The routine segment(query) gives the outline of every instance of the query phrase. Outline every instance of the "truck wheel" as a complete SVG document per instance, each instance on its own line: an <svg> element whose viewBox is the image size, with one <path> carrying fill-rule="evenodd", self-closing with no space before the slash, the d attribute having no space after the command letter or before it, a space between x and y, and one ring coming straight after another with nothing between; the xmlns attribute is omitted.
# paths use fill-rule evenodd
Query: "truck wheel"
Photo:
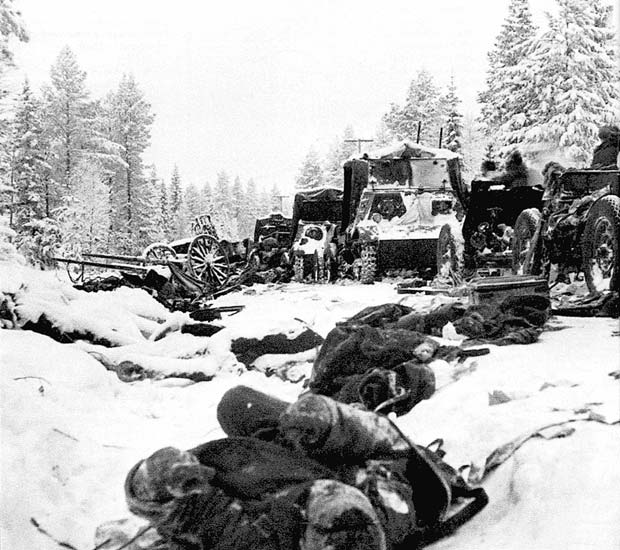
<svg viewBox="0 0 620 550"><path fill-rule="evenodd" d="M462 279L464 263L464 251L462 238L458 239L454 229L449 225L444 225L440 231L437 243L437 274L439 278L452 280L457 285L461 283Z"/></svg>
<svg viewBox="0 0 620 550"><path fill-rule="evenodd" d="M294 281L299 282L303 282L304 278L304 270L305 264L303 255L298 255L300 256L295 256L295 259L293 267L294 273Z"/></svg>
<svg viewBox="0 0 620 550"><path fill-rule="evenodd" d="M619 249L618 245L620 226L620 197L613 195L608 195L603 197L594 204L587 215L581 244L582 248L583 269L588 289L592 292L599 292L607 290L617 290L619 286Z"/></svg>
<svg viewBox="0 0 620 550"><path fill-rule="evenodd" d="M361 267L360 280L363 284L370 284L374 283L377 268L376 255L377 253L375 245L368 244L363 246L361 252L361 259L362 263Z"/></svg>
<svg viewBox="0 0 620 550"><path fill-rule="evenodd" d="M541 219L541 214L539 210L535 208L529 208L521 212L517 218L514 228L514 234L512 242L512 272L517 275L536 274L540 274L540 262L538 258L535 258L535 250L531 247L536 247L540 238L540 236L535 243L534 238Z"/></svg>

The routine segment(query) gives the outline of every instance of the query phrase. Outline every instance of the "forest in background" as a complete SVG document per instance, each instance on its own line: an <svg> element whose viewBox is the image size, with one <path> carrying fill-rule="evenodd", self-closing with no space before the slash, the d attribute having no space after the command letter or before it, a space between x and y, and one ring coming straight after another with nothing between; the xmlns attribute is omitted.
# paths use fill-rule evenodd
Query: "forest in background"
<svg viewBox="0 0 620 550"><path fill-rule="evenodd" d="M50 70L49 82L40 90L33 90L26 79L17 95L9 96L3 81L14 65L10 45L13 40L28 41L27 30L11 0L0 0L0 87L6 109L0 121L0 194L2 213L14 235L14 244L33 261L46 256L42 251L57 250L66 254L79 254L82 250L137 254L149 244L189 236L191 223L195 215L209 213L221 238L237 241L253 234L255 220L283 207L282 194L275 184L270 190L258 189L252 178L244 182L221 169L214 182L183 182L181 170L175 166L169 177L143 161L157 117L135 78L129 73L105 97L92 98L87 86L87 77L70 47L63 48ZM417 69L402 101L386 106L371 145L375 148L399 139L418 139L428 145L444 147L461 154L465 178L470 179L483 159L500 160L514 148L519 148L531 164L553 159L570 166L588 166L601 124L616 124L620 107L619 74L615 57L615 35L611 21L612 7L601 0L557 0L557 15L549 15L545 29L534 26L528 0L510 0L507 16L488 55L486 86L479 92L480 116L476 119L463 117L455 79L443 90L428 69ZM295 184L296 189L342 185L342 162L358 151L353 124L327 146L324 155L311 148L301 164Z"/></svg>

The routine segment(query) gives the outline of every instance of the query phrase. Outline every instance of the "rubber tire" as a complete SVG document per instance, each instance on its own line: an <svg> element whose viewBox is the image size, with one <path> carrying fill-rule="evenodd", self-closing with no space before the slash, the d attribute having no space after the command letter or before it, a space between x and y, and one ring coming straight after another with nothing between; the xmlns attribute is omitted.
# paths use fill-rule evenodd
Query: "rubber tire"
<svg viewBox="0 0 620 550"><path fill-rule="evenodd" d="M464 250L462 244L458 242L457 238L454 234L451 225L444 225L441 229L438 237L436 253L437 275L441 277L443 269L446 265L445 256L449 254L449 267L455 280L462 279L464 264Z"/></svg>
<svg viewBox="0 0 620 550"><path fill-rule="evenodd" d="M618 290L620 286L619 238L620 226L620 197L613 195L607 195L595 202L587 215L581 243L582 251L583 270L588 288L591 292L599 292L603 290ZM591 267L591 262L595 261L596 254L595 245L596 232L601 228L601 222L610 225L611 232L613 257L613 265L608 288L597 288Z"/></svg>
<svg viewBox="0 0 620 550"><path fill-rule="evenodd" d="M360 282L364 284L373 284L375 280L377 268L377 247L373 244L366 244L362 246L361 254L362 266L361 264Z"/></svg>
<svg viewBox="0 0 620 550"><path fill-rule="evenodd" d="M525 241L530 240L530 246L537 243L531 243L542 216L540 212L537 208L530 208L522 211L516 219L514 227L514 234L512 242L512 273L525 275L540 274L540 262L536 259L537 254L534 251L534 257L531 257L530 265L523 269L521 256L523 247ZM537 242L540 242L540 234Z"/></svg>

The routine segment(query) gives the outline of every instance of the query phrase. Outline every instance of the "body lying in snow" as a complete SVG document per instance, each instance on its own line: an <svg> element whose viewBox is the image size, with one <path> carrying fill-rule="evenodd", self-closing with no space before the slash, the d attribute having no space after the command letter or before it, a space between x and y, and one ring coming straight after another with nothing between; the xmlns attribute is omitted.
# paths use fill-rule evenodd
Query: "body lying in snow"
<svg viewBox="0 0 620 550"><path fill-rule="evenodd" d="M472 488L435 453L410 443L388 418L339 403L324 396L307 395L290 404L240 385L226 393L218 408L218 419L229 438L209 442L188 451L168 447L158 451L132 468L127 477L125 489L130 510L150 521L159 534L158 549L286 550L291 549L376 550L419 547L449 533L483 507L487 501L484 491ZM467 506L448 519L450 505L463 498L471 499Z"/></svg>
<svg viewBox="0 0 620 550"><path fill-rule="evenodd" d="M512 296L498 305L481 305L467 306L457 303L443 305L426 314L420 314L401 304L385 304L364 309L329 332L315 360L309 387L314 393L330 396L345 403L358 403L370 410L405 414L421 401L432 396L435 390L435 377L429 362L435 359L453 360L488 352L488 349L472 350L457 346L441 346L429 336L441 336L443 327L450 322L469 344L491 343L499 345L532 343L536 341L548 316L549 300L541 296Z"/></svg>

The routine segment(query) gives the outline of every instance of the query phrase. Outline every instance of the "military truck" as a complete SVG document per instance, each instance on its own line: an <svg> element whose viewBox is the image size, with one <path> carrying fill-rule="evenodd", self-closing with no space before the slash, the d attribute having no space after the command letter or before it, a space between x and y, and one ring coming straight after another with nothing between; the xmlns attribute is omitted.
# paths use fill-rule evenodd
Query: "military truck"
<svg viewBox="0 0 620 550"><path fill-rule="evenodd" d="M529 274L542 275L552 282L569 281L569 275L583 273L590 292L597 293L620 288L619 241L620 223L620 170L565 170L557 164L545 167L546 181L542 212L536 208L525 209L516 220L513 247L513 271L518 274Z"/></svg>
<svg viewBox="0 0 620 550"><path fill-rule="evenodd" d="M455 223L462 213L461 202L467 196L461 177L459 156L450 150L431 148L409 141L404 141L347 161L344 166L344 191L342 227L345 237L343 254L360 261L360 280L364 283L371 283L387 269L407 269L429 278L435 274L437 241L441 227L447 223Z"/></svg>

